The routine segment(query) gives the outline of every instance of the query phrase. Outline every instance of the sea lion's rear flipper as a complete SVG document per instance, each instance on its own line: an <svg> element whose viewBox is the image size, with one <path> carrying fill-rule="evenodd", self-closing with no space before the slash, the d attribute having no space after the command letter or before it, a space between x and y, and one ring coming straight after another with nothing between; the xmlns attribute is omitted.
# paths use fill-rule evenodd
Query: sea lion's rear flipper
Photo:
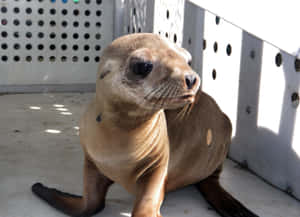
<svg viewBox="0 0 300 217"><path fill-rule="evenodd" d="M39 183L34 184L32 187L32 192L45 201L51 206L68 215L75 217L89 217L99 212L104 208L105 204L105 198L108 188L113 182L102 174L101 174L93 163L86 158L84 166L84 192L83 197L62 192L53 188L49 188Z"/></svg>
<svg viewBox="0 0 300 217"><path fill-rule="evenodd" d="M221 171L221 169L218 169L213 175L209 177L202 181L195 184L197 188L212 207L214 207L217 212L223 217L259 217L259 216L255 214L248 209L242 204L227 192L219 183L219 174Z"/></svg>

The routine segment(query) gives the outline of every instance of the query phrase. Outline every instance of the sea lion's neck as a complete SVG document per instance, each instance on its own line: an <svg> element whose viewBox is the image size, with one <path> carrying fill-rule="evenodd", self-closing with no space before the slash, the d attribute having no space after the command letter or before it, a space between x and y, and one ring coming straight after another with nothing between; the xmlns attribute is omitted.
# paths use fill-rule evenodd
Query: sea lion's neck
<svg viewBox="0 0 300 217"><path fill-rule="evenodd" d="M145 125L150 121L156 118L163 110L153 111L148 111L139 107L138 105L113 101L108 100L98 96L96 100L97 100L97 111L99 111L99 115L101 113L102 124L109 125L108 127L124 129L127 131L136 129Z"/></svg>

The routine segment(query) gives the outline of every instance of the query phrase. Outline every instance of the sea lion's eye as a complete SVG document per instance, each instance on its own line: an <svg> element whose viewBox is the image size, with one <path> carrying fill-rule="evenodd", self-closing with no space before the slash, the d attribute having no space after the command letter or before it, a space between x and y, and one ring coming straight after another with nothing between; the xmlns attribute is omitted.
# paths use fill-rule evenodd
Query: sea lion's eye
<svg viewBox="0 0 300 217"><path fill-rule="evenodd" d="M134 74L142 78L143 78L147 77L150 72L151 72L153 68L153 64L151 62L147 61L148 62L136 62L131 65L131 69Z"/></svg>

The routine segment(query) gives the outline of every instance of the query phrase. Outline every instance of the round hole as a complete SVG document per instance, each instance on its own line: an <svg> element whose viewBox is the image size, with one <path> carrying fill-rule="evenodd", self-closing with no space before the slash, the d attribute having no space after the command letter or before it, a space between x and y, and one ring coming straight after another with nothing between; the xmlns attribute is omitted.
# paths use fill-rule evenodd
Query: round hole
<svg viewBox="0 0 300 217"><path fill-rule="evenodd" d="M1 48L4 50L5 50L9 47L8 46L6 43L2 43L4 44L1 44Z"/></svg>
<svg viewBox="0 0 300 217"><path fill-rule="evenodd" d="M49 59L50 62L55 62L56 59L55 56L50 56Z"/></svg>
<svg viewBox="0 0 300 217"><path fill-rule="evenodd" d="M218 50L218 43L216 41L213 46L213 49L216 54Z"/></svg>
<svg viewBox="0 0 300 217"><path fill-rule="evenodd" d="M100 57L96 56L98 57L95 57L95 62L99 62L100 61Z"/></svg>
<svg viewBox="0 0 300 217"><path fill-rule="evenodd" d="M2 8L1 6L1 11L2 13L6 13L7 11L7 9L4 5Z"/></svg>
<svg viewBox="0 0 300 217"><path fill-rule="evenodd" d="M1 32L1 36L4 38L5 38L9 35L8 34L6 31L2 31L4 32Z"/></svg>
<svg viewBox="0 0 300 217"><path fill-rule="evenodd" d="M27 50L31 50L32 49L32 45L30 44L26 44L25 47Z"/></svg>
<svg viewBox="0 0 300 217"><path fill-rule="evenodd" d="M205 50L207 46L207 43L205 39L203 39L203 50Z"/></svg>
<svg viewBox="0 0 300 217"><path fill-rule="evenodd" d="M84 62L89 62L90 58L87 56L84 57Z"/></svg>
<svg viewBox="0 0 300 217"><path fill-rule="evenodd" d="M43 62L44 61L44 57L42 56L38 56L37 58L38 62Z"/></svg>
<svg viewBox="0 0 300 217"><path fill-rule="evenodd" d="M299 94L296 92L294 92L291 96L292 105L295 109L296 108L299 106Z"/></svg>
<svg viewBox="0 0 300 217"><path fill-rule="evenodd" d="M28 62L31 62L32 61L32 57L30 56L26 56L25 60Z"/></svg>
<svg viewBox="0 0 300 217"><path fill-rule="evenodd" d="M251 50L250 53L250 57L251 59L255 59L256 54L255 50Z"/></svg>
<svg viewBox="0 0 300 217"><path fill-rule="evenodd" d="M38 24L40 27L44 26L44 21L43 20L40 20L39 19Z"/></svg>
<svg viewBox="0 0 300 217"><path fill-rule="evenodd" d="M6 56L2 56L1 58L3 62L4 62L8 61L8 57Z"/></svg>
<svg viewBox="0 0 300 217"><path fill-rule="evenodd" d="M87 39L91 38L90 37L90 36L87 32L85 35L84 33L84 38Z"/></svg>
<svg viewBox="0 0 300 217"><path fill-rule="evenodd" d="M66 49L67 51L67 46L68 45L65 44L61 45L61 50L65 51Z"/></svg>
<svg viewBox="0 0 300 217"><path fill-rule="evenodd" d="M102 3L102 0L96 0L96 2L98 5Z"/></svg>
<svg viewBox="0 0 300 217"><path fill-rule="evenodd" d="M79 38L79 34L78 33L74 33L73 36L74 39L78 39Z"/></svg>
<svg viewBox="0 0 300 217"><path fill-rule="evenodd" d="M281 53L278 53L275 57L275 63L277 67L280 67L282 64L282 57Z"/></svg>
<svg viewBox="0 0 300 217"><path fill-rule="evenodd" d="M91 48L90 47L89 45L84 45L84 50L87 51Z"/></svg>
<svg viewBox="0 0 300 217"><path fill-rule="evenodd" d="M62 3L66 4L68 1L69 0L62 0Z"/></svg>
<svg viewBox="0 0 300 217"><path fill-rule="evenodd" d="M4 5L2 8L1 6L1 11L2 13L6 13L7 11L7 9Z"/></svg>
<svg viewBox="0 0 300 217"><path fill-rule="evenodd" d="M56 13L56 9L52 8L51 8L49 12L50 12L51 15L55 15Z"/></svg>
<svg viewBox="0 0 300 217"><path fill-rule="evenodd" d="M174 43L178 42L177 41L177 35L175 33L173 39Z"/></svg>
<svg viewBox="0 0 300 217"><path fill-rule="evenodd" d="M68 14L68 10L67 9L63 9L61 12L63 16L64 14L64 16Z"/></svg>
<svg viewBox="0 0 300 217"><path fill-rule="evenodd" d="M230 56L232 52L232 48L230 44L228 44L226 48L226 52L228 56Z"/></svg>
<svg viewBox="0 0 300 217"><path fill-rule="evenodd" d="M27 26L31 26L32 25L32 21L30 20L26 20L26 22L25 22Z"/></svg>
<svg viewBox="0 0 300 217"><path fill-rule="evenodd" d="M14 48L15 50L19 50L20 48L20 44L14 44Z"/></svg>
<svg viewBox="0 0 300 217"><path fill-rule="evenodd" d="M13 22L14 25L18 26L20 23L21 22L17 19L16 18Z"/></svg>
<svg viewBox="0 0 300 217"><path fill-rule="evenodd" d="M102 11L101 10L97 10L96 12L96 16L98 16L98 17L102 15Z"/></svg>
<svg viewBox="0 0 300 217"><path fill-rule="evenodd" d="M44 38L44 33L43 32L39 32L38 34L38 38Z"/></svg>
<svg viewBox="0 0 300 217"><path fill-rule="evenodd" d="M7 19L2 19L1 22L2 25L7 25L8 22Z"/></svg>
<svg viewBox="0 0 300 217"><path fill-rule="evenodd" d="M15 62L19 62L20 61L20 57L18 56L14 56L14 60Z"/></svg>
<svg viewBox="0 0 300 217"><path fill-rule="evenodd" d="M56 48L57 47L53 44L52 43L49 47L50 50L55 50Z"/></svg>
<svg viewBox="0 0 300 217"><path fill-rule="evenodd" d="M165 33L165 37L168 38L169 37L168 33Z"/></svg>
<svg viewBox="0 0 300 217"><path fill-rule="evenodd" d="M14 36L15 38L19 38L20 37L20 33L18 32L14 32Z"/></svg>
<svg viewBox="0 0 300 217"><path fill-rule="evenodd" d="M76 10L73 10L73 14L76 16L77 16L81 13L80 12L78 9L74 9Z"/></svg>
<svg viewBox="0 0 300 217"><path fill-rule="evenodd" d="M67 61L67 57L66 56L62 56L61 58L61 62L66 62Z"/></svg>
<svg viewBox="0 0 300 217"><path fill-rule="evenodd" d="M90 10L85 10L85 16L90 16Z"/></svg>
<svg viewBox="0 0 300 217"><path fill-rule="evenodd" d="M26 10L25 10L27 14L31 14L32 13L32 9L30 8L26 8Z"/></svg>
<svg viewBox="0 0 300 217"><path fill-rule="evenodd" d="M55 27L56 26L56 22L53 20L52 19L49 23L51 27Z"/></svg>
<svg viewBox="0 0 300 217"><path fill-rule="evenodd" d="M17 14L18 13L20 12L20 9L17 7L16 6L13 10L13 12Z"/></svg>
<svg viewBox="0 0 300 217"><path fill-rule="evenodd" d="M220 23L220 17L218 16L217 15L215 19L216 25L219 25Z"/></svg>
<svg viewBox="0 0 300 217"><path fill-rule="evenodd" d="M78 57L77 56L73 56L72 59L73 62L78 62Z"/></svg>
<svg viewBox="0 0 300 217"><path fill-rule="evenodd" d="M57 36L56 35L53 31L52 33L50 33L49 37L51 38L49 39L53 39Z"/></svg>
<svg viewBox="0 0 300 217"><path fill-rule="evenodd" d="M247 114L251 114L252 110L251 106L247 106L246 108L246 112Z"/></svg>
<svg viewBox="0 0 300 217"><path fill-rule="evenodd" d="M73 26L76 27L80 26L79 25L79 23L80 22L77 21L73 22Z"/></svg>
<svg viewBox="0 0 300 217"><path fill-rule="evenodd" d="M96 27L100 28L101 26L101 22L96 22ZM129 31L130 31L130 27L128 26Z"/></svg>
<svg viewBox="0 0 300 217"><path fill-rule="evenodd" d="M40 44L37 46L38 50L43 50L44 49L44 45L42 44Z"/></svg>
<svg viewBox="0 0 300 217"><path fill-rule="evenodd" d="M44 12L44 9L43 8L39 8L38 11L38 12L41 16Z"/></svg>
<svg viewBox="0 0 300 217"><path fill-rule="evenodd" d="M168 9L166 12L166 18L169 19L170 13Z"/></svg>
<svg viewBox="0 0 300 217"><path fill-rule="evenodd" d="M101 34L99 33L98 32L95 36L96 39L99 40L101 39Z"/></svg>
<svg viewBox="0 0 300 217"><path fill-rule="evenodd" d="M295 60L295 64L294 62L296 72L300 72L300 59L296 58Z"/></svg>
<svg viewBox="0 0 300 217"><path fill-rule="evenodd" d="M100 45L96 45L95 48L96 52L97 51L101 50L101 46Z"/></svg>
<svg viewBox="0 0 300 217"><path fill-rule="evenodd" d="M84 25L87 29L90 25L90 23L89 22L85 22Z"/></svg>
<svg viewBox="0 0 300 217"><path fill-rule="evenodd" d="M32 38L32 33L30 32L26 32L26 37L28 38Z"/></svg>
<svg viewBox="0 0 300 217"><path fill-rule="evenodd" d="M73 45L72 49L75 51L77 51L79 47L78 45Z"/></svg>
<svg viewBox="0 0 300 217"><path fill-rule="evenodd" d="M90 4L91 1L89 0L85 0L86 5L87 4Z"/></svg>
<svg viewBox="0 0 300 217"><path fill-rule="evenodd" d="M67 39L68 36L67 33L62 33L61 38L63 39Z"/></svg>
<svg viewBox="0 0 300 217"><path fill-rule="evenodd" d="M217 73L215 69L213 69L212 73L212 77L214 81L215 80L217 76Z"/></svg>

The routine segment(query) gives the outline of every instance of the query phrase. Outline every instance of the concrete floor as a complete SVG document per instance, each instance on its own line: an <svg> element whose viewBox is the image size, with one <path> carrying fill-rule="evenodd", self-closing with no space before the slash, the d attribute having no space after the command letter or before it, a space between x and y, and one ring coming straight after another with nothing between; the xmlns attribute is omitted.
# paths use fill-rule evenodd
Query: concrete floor
<svg viewBox="0 0 300 217"><path fill-rule="evenodd" d="M0 217L60 217L64 216L44 203L33 195L30 190L32 183L38 181L71 193L81 194L82 186L82 169L83 157L78 138L78 122L80 115L92 96L91 94L33 94L29 95L8 95L0 96L0 201ZM232 162L227 159L221 181L226 189L261 217L300 217L300 203L282 192L270 186ZM189 187L167 195L161 211L164 217L214 217L218 216L203 199L194 187ZM113 217L124 216L129 216L133 203L133 198L118 185L113 185L109 192L105 210L97 216Z"/></svg>

